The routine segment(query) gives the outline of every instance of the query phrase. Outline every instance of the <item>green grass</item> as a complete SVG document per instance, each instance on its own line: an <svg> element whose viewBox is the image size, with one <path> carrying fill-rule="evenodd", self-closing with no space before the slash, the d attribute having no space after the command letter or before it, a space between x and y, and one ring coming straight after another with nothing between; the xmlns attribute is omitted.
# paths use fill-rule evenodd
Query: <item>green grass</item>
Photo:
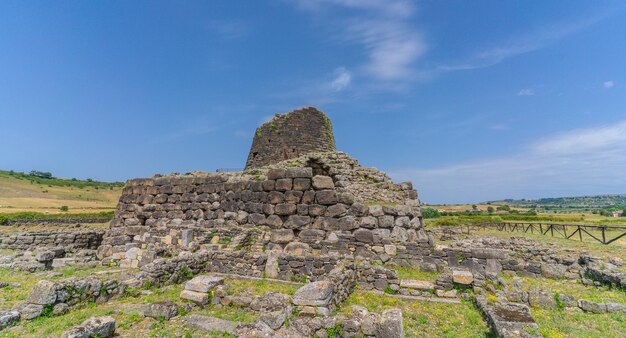
<svg viewBox="0 0 626 338"><path fill-rule="evenodd" d="M302 285L297 285L275 282L264 280L253 280L227 279L224 284L228 286L228 293L236 295L241 294L245 291L249 291L256 295L262 296L271 291L291 295L293 295Z"/></svg>
<svg viewBox="0 0 626 338"><path fill-rule="evenodd" d="M353 305L365 306L370 312L382 313L382 311L391 308L401 308L403 312L404 326L406 337L491 337L490 330L478 311L468 301L460 304L452 304L399 299L389 296L367 291L355 291L338 310L342 313L350 315Z"/></svg>
<svg viewBox="0 0 626 338"><path fill-rule="evenodd" d="M114 216L114 211L105 211L101 212L87 213L45 214L40 212L24 211L25 212L5 213L0 214L0 224L10 220L25 220L48 219L74 219L99 218L112 219Z"/></svg>
<svg viewBox="0 0 626 338"><path fill-rule="evenodd" d="M523 277L518 277L524 291L528 291L537 290L545 292L564 294L572 296L578 299L583 299L600 303L614 302L626 304L626 292L616 289L610 289L605 286L599 287L583 285L579 280L555 280L543 278ZM502 276L507 280L511 279L510 277Z"/></svg>
<svg viewBox="0 0 626 338"><path fill-rule="evenodd" d="M565 337L605 337L609 338L616 337L623 337L626 330L626 314L613 313L609 314L591 314L576 310L575 311L552 309L543 309L533 308L531 311L533 317L539 326L539 330L544 337L556 338Z"/></svg>
<svg viewBox="0 0 626 338"><path fill-rule="evenodd" d="M428 281L435 282L439 273L437 272L429 272L423 271L417 267L399 267L401 266L392 268L398 273L398 278L403 279L417 280L424 281Z"/></svg>
<svg viewBox="0 0 626 338"><path fill-rule="evenodd" d="M611 257L617 257L626 260L626 244L625 246L621 240L608 245L600 244L599 242L591 241L585 241L581 242L577 240L558 237L553 237L544 235L519 232L510 232L500 231L493 229L472 230L471 233L473 237L480 236L491 236L506 239L513 237L526 237L544 243L555 244L563 249L573 250L574 253L587 252L594 255L607 259Z"/></svg>

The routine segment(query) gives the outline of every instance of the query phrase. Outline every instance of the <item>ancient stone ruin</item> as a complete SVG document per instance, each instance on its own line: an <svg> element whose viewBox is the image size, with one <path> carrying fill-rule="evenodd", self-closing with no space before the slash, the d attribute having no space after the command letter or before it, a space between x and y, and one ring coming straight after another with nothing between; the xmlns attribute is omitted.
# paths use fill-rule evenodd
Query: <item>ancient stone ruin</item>
<svg viewBox="0 0 626 338"><path fill-rule="evenodd" d="M260 167L299 157L304 154L314 152L332 152L336 151L335 141L331 121L324 113L312 107L307 107L285 114L276 114L272 120L257 128L246 164L246 169Z"/></svg>
<svg viewBox="0 0 626 338"><path fill-rule="evenodd" d="M325 254L332 253L355 257L409 259L426 253L432 245L429 239L422 231L422 221L417 194L410 183L394 184L386 174L374 168L366 168L344 153L333 151L322 152L318 150L334 150L334 138L329 120L323 113L313 108L305 108L278 117L259 128L251 149L248 168L244 172L228 173L195 172L183 175L156 176L148 179L134 179L129 181L120 198L116 214L99 250L100 257L125 266L135 267L145 265L166 252L203 248L214 250L238 250L242 248L254 252L265 252L281 250L285 253ZM287 161L278 161L286 154ZM292 151L285 153L288 145Z"/></svg>
<svg viewBox="0 0 626 338"><path fill-rule="evenodd" d="M248 325L196 314L184 316L187 327L211 331L227 331L238 337L325 337L330 328L341 326L345 337L404 337L403 316L401 309L388 309L379 314L355 305L350 315L334 314L356 288L411 300L460 303L460 298L472 299L496 334L503 337L536 337L538 328L528 307L563 308L597 314L626 313L626 305L615 302L599 303L562 294L522 289L517 282L501 279L502 274L557 279L579 280L585 285L605 286L626 290L626 272L621 261L605 261L586 254L577 254L525 238L466 238L463 229L424 230L417 192L410 182L396 184L382 171L361 165L345 153L336 151L329 118L314 108L304 108L275 118L257 129L245 171L222 173L196 172L129 180L121 195L114 218L106 232L77 230L10 234L0 237L0 249L18 251L0 256L0 266L33 272L67 266L111 265L126 273L117 278L103 279L95 276L40 281L26 300L12 309L0 309L0 330L44 315L60 315L85 302L103 303L121 296L137 294L138 289L185 283L179 297L186 303L162 302L149 304L141 310L144 316L166 321L192 306L234 306L259 313L260 319ZM257 279L300 285L293 295L269 292L263 296L233 293L224 282L224 277ZM106 337L113 335L115 324L113 317L96 317L66 331L63 337L76 337L83 332ZM396 270L398 266L438 273L435 281L401 279ZM452 243L436 245L431 235Z"/></svg>

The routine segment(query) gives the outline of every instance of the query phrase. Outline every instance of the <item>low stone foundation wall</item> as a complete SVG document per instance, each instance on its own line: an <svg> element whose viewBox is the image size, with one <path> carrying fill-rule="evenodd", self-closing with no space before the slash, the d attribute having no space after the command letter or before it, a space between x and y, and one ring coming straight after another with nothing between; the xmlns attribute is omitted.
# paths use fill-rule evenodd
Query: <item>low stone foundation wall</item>
<svg viewBox="0 0 626 338"><path fill-rule="evenodd" d="M15 309L19 312L22 319L28 320L33 319L45 314L49 315L53 314L57 315L65 313L70 307L85 301L94 301L97 303L104 303L110 299L124 294L127 286L115 280L109 280L103 281L95 277L87 277L85 278L71 278L60 281L41 280L36 286L28 299Z"/></svg>
<svg viewBox="0 0 626 338"><path fill-rule="evenodd" d="M51 218L46 219L22 219L8 220L3 223L0 223L0 225L34 225L57 224L69 224L92 223L105 223L110 222L112 218L79 218L81 219L73 218L61 219Z"/></svg>
<svg viewBox="0 0 626 338"><path fill-rule="evenodd" d="M90 230L88 231L60 232L45 231L47 232L26 232L13 235L0 235L0 249L18 250L23 251L28 250L32 250L43 247L61 247L67 252L71 252L80 249L96 249L100 246L104 234L104 230Z"/></svg>

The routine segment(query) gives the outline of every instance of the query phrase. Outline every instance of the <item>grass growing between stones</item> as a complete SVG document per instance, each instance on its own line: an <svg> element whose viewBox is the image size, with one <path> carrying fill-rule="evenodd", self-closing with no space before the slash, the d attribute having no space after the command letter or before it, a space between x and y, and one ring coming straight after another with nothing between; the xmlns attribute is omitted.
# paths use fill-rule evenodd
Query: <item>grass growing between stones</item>
<svg viewBox="0 0 626 338"><path fill-rule="evenodd" d="M544 337L554 338L567 337L623 337L626 330L626 314L615 313L605 314L595 314L585 313L578 309L569 310L545 309L533 308L531 311L533 317L539 326L539 330Z"/></svg>
<svg viewBox="0 0 626 338"><path fill-rule="evenodd" d="M478 311L468 302L457 304L425 302L401 299L366 291L355 291L340 308L339 312L350 314L353 304L365 307L372 312L380 313L384 310L391 308L401 308L403 312L404 326L406 337L492 337L490 330Z"/></svg>
<svg viewBox="0 0 626 338"><path fill-rule="evenodd" d="M408 279L413 280L428 281L435 282L439 273L437 272L431 272L423 271L418 267L402 267L398 266L393 268L397 272L399 279Z"/></svg>
<svg viewBox="0 0 626 338"><path fill-rule="evenodd" d="M263 280L254 280L232 279L227 279L224 284L228 286L228 293L237 295L242 293L245 291L250 291L253 295L263 296L270 291L292 295L303 285L299 285Z"/></svg>

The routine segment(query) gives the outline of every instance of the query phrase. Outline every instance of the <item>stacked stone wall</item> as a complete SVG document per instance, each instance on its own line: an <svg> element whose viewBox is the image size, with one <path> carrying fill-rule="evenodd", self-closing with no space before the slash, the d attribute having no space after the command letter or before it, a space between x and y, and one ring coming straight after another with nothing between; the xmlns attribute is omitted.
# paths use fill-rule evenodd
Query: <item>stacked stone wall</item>
<svg viewBox="0 0 626 338"><path fill-rule="evenodd" d="M322 253L335 252L370 257L404 255L408 257L419 253L420 248L429 248L432 243L421 230L422 224L419 208L410 203L392 206L366 205L355 200L354 195L337 187L331 176L313 175L313 167L268 170L265 175L253 176L236 173L157 177L150 179L137 179L129 181L123 191L113 220L100 249L100 256L105 257L134 248L143 248L147 245L160 243L172 248L186 248L192 245L220 245L240 250L244 240L262 243L256 249L317 250ZM406 187L406 199L416 201L417 195L411 187Z"/></svg>
<svg viewBox="0 0 626 338"><path fill-rule="evenodd" d="M97 249L101 243L105 231L94 231L51 232L28 232L11 235L0 235L0 249L17 250L23 251L28 250L32 250L43 247L47 247L52 248L57 247L61 247L68 251L73 251L79 249Z"/></svg>
<svg viewBox="0 0 626 338"><path fill-rule="evenodd" d="M312 107L306 107L287 114L278 114L270 121L257 128L246 164L246 168L260 167L298 157L309 152L330 151L336 151L331 122L325 114Z"/></svg>

